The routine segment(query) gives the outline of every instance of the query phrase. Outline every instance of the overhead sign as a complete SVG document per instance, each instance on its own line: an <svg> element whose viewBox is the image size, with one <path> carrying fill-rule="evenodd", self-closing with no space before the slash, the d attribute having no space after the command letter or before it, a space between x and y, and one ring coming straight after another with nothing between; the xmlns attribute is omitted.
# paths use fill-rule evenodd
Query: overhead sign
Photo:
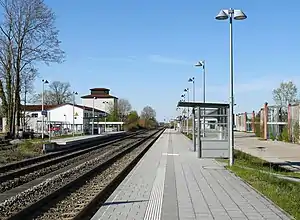
<svg viewBox="0 0 300 220"><path fill-rule="evenodd" d="M41 113L42 115L47 116L47 110L43 110Z"/></svg>

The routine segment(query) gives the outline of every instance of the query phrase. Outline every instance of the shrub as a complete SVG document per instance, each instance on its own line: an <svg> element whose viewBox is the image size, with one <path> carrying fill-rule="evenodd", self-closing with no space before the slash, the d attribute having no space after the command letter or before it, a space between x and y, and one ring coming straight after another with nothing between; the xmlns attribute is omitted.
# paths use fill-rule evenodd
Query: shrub
<svg viewBox="0 0 300 220"><path fill-rule="evenodd" d="M289 142L290 140L288 132L288 129L286 125L283 129L283 130L281 134L282 140L286 142Z"/></svg>
<svg viewBox="0 0 300 220"><path fill-rule="evenodd" d="M300 135L299 128L300 130L299 126L299 122L295 122L293 126L293 139L295 143L299 143L299 137Z"/></svg>

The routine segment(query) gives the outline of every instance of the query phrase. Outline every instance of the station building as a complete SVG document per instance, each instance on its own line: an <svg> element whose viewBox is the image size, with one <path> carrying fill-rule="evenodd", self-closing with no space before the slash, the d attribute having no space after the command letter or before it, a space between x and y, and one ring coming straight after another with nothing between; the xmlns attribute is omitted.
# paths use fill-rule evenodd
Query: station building
<svg viewBox="0 0 300 220"><path fill-rule="evenodd" d="M123 122L109 122L104 120L111 108L117 108L118 98L114 96L110 95L110 89L104 88L91 88L89 94L81 97L82 104L81 105L70 103L59 105L44 105L45 114L44 119L44 132L48 133L49 130L54 132L59 130L60 133L68 133L74 131L77 133L92 134L92 127L94 127L94 134L98 134L104 131L118 131L123 129ZM27 105L22 107L24 110L21 124L24 125L24 130L31 130L38 133L42 133L42 105ZM2 119L2 124L5 125L5 118ZM2 131L5 132L5 126L2 126ZM93 116L93 108L94 110L94 119ZM93 122L95 126L92 126Z"/></svg>

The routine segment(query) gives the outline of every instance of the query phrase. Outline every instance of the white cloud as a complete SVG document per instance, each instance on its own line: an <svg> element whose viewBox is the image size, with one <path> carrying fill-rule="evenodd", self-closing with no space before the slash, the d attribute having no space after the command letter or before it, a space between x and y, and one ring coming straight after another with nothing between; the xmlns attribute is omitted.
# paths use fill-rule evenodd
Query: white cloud
<svg viewBox="0 0 300 220"><path fill-rule="evenodd" d="M179 59L174 58L166 57L159 55L151 55L147 58L152 62L160 63L171 64L187 65L191 65L191 63L187 61Z"/></svg>

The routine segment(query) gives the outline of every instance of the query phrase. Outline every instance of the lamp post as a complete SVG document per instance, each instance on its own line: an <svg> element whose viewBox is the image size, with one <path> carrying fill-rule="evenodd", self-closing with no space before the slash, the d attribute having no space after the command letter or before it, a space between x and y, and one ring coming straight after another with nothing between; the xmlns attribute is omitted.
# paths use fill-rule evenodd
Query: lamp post
<svg viewBox="0 0 300 220"><path fill-rule="evenodd" d="M195 65L195 67L202 67L203 69L203 103L207 102L206 101L206 69L205 60L200 60L202 61L198 61ZM205 108L203 108L203 137L205 137Z"/></svg>
<svg viewBox="0 0 300 220"><path fill-rule="evenodd" d="M72 116L73 122L72 121L73 126L72 124L73 129L72 127L73 135L74 137L75 135L75 95L78 95L78 93L73 91L73 118Z"/></svg>
<svg viewBox="0 0 300 220"><path fill-rule="evenodd" d="M96 97L93 97L93 107L92 112L93 116L92 123L92 135L94 135L94 125L95 111L94 104L95 106L95 101Z"/></svg>
<svg viewBox="0 0 300 220"><path fill-rule="evenodd" d="M189 107L187 107L188 111L187 116L187 122L186 126L187 130L187 136L189 133ZM188 99L188 103L189 101L189 88L184 89L184 92L186 92Z"/></svg>
<svg viewBox="0 0 300 220"><path fill-rule="evenodd" d="M108 101L104 101L103 103L105 108L105 127L104 131L106 132L107 128L107 113L106 110L107 112L106 105L107 103L108 105Z"/></svg>
<svg viewBox="0 0 300 220"><path fill-rule="evenodd" d="M191 77L193 78L189 78L188 82L192 82L193 84L193 102L195 102L195 77Z"/></svg>
<svg viewBox="0 0 300 220"><path fill-rule="evenodd" d="M183 130L185 126L185 124L186 124L184 115L186 111L185 112L185 108L183 108L182 113L183 118L182 123L183 121L182 130ZM184 102L185 102L185 94L182 94L181 97L182 98L181 101Z"/></svg>
<svg viewBox="0 0 300 220"><path fill-rule="evenodd" d="M229 97L230 95L229 109L230 113L229 114L229 137L230 157L230 166L232 166L234 162L233 154L234 144L233 120L233 109L234 105L233 84L233 39L232 32L233 32L232 28L232 24L233 18L236 20L243 20L247 18L247 16L240 10L235 10L231 8L228 10L221 10L217 16L215 18L218 20L227 20L229 17L229 28L230 40L229 44L230 50L230 92Z"/></svg>
<svg viewBox="0 0 300 220"><path fill-rule="evenodd" d="M50 83L48 81L43 79L42 82L42 139L44 139L44 88L45 84L46 84Z"/></svg>

